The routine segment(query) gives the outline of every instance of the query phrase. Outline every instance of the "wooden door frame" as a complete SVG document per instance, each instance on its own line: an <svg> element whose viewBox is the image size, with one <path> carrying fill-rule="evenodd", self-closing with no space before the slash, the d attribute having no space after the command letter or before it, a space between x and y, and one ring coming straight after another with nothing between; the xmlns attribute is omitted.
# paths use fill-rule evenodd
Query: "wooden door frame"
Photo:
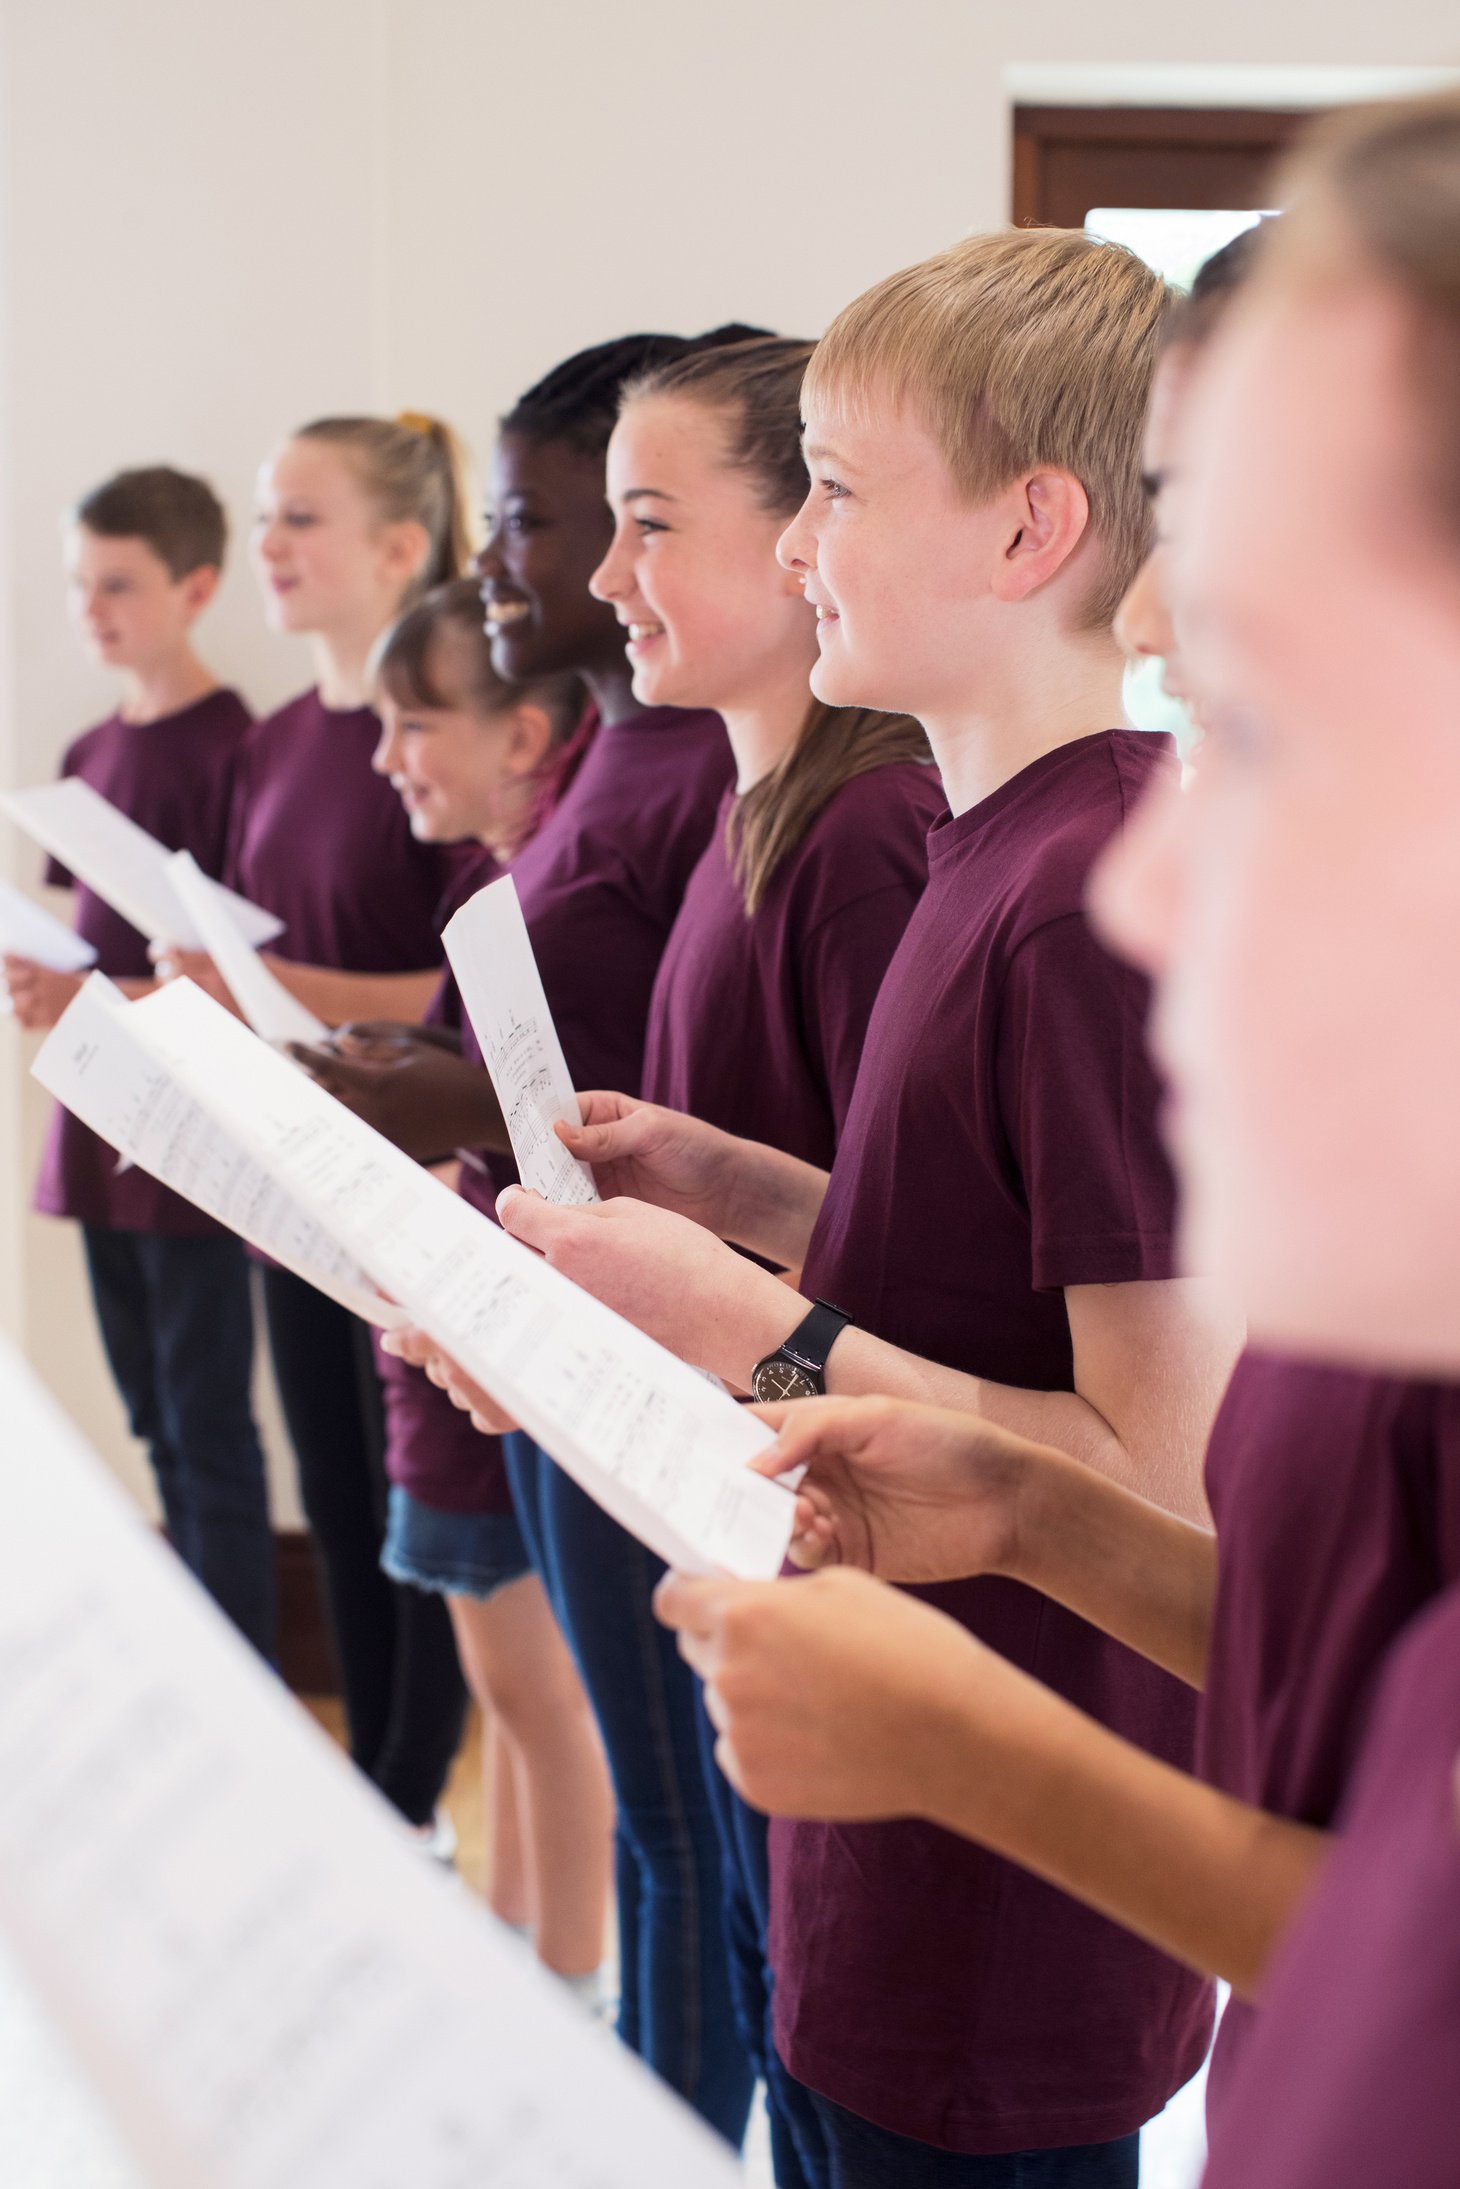
<svg viewBox="0 0 1460 2189"><path fill-rule="evenodd" d="M1169 144L1176 149L1196 145L1266 153L1275 159L1312 115L1312 109L1051 106L1019 104L1013 110L1013 222L1018 226L1038 224L1040 205L1040 156L1045 145Z"/></svg>

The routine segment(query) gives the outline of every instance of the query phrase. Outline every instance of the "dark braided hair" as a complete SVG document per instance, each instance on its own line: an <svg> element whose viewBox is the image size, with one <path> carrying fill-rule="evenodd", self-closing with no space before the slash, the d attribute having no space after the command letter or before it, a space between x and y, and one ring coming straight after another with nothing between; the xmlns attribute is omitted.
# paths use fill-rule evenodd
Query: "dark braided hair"
<svg viewBox="0 0 1460 2189"><path fill-rule="evenodd" d="M618 416L620 392L625 382L639 377L690 353L764 336L768 330L730 322L696 338L659 333L632 334L582 350L558 365L524 393L499 423L499 432L539 442L565 442L587 457L604 455Z"/></svg>

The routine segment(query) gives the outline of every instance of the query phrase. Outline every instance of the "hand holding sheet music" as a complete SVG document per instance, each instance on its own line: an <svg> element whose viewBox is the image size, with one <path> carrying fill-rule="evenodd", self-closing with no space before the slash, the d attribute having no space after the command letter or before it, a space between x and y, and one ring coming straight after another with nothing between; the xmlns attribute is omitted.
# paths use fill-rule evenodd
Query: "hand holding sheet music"
<svg viewBox="0 0 1460 2189"><path fill-rule="evenodd" d="M567 1152L552 1128L560 1118L581 1124L581 1115L510 874L480 890L450 921L442 937L455 979L499 1100L522 1182L554 1203L583 1205L599 1199L590 1169Z"/></svg>
<svg viewBox="0 0 1460 2189"><path fill-rule="evenodd" d="M394 1818L258 1662L124 1499L14 1354L0 1349L0 1490L7 1518L0 1540L0 1929L157 2189L617 2189L728 2189L738 2173L724 2146L606 2035L488 1915L421 1861Z"/></svg>
<svg viewBox="0 0 1460 2189"><path fill-rule="evenodd" d="M258 1230L263 1218L303 1258L282 1211L304 1219L481 1384L593 1497L660 1556L685 1569L771 1579L780 1569L789 1539L794 1502L783 1488L747 1471L747 1460L770 1442L768 1433L716 1387L533 1255L336 1102L192 985L180 981L120 1011L90 1008L83 993L36 1060L37 1077L124 1152L285 1260ZM144 1084L126 1098L86 1093L110 1081ZM129 1041L155 1069L148 1082Z"/></svg>

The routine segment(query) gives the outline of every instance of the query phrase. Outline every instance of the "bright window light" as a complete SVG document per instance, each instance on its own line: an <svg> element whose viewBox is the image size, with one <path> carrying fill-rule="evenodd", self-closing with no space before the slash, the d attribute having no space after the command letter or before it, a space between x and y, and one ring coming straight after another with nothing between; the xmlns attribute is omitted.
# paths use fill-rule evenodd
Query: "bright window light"
<svg viewBox="0 0 1460 2189"><path fill-rule="evenodd" d="M1086 216L1085 233L1127 246L1174 285L1187 290L1203 260L1264 217L1261 211L1163 209L1102 207L1091 210Z"/></svg>

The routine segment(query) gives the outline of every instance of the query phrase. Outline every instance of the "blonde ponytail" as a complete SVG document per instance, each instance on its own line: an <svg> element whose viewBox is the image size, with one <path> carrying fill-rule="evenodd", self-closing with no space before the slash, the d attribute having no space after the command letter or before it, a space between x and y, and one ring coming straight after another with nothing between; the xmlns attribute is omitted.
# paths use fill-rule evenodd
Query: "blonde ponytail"
<svg viewBox="0 0 1460 2189"><path fill-rule="evenodd" d="M406 607L424 593L468 572L475 545L475 494L469 458L461 440L445 422L423 413L404 412L392 420L361 416L319 418L300 429L294 438L319 442L338 448L354 461L361 479L386 523L414 522L424 527L429 543L427 558L401 605Z"/></svg>

